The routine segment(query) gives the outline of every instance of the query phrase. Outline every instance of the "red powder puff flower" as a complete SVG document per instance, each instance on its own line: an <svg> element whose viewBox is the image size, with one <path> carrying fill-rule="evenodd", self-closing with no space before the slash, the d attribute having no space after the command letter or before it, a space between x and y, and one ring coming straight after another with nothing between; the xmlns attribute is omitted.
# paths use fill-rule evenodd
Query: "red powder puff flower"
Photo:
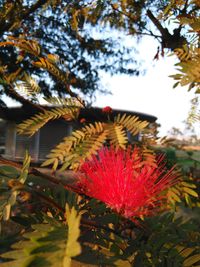
<svg viewBox="0 0 200 267"><path fill-rule="evenodd" d="M111 113L112 112L112 108L109 106L107 106L103 108L102 111L104 113Z"/></svg>
<svg viewBox="0 0 200 267"><path fill-rule="evenodd" d="M158 159L157 163L153 166L147 163L143 162L140 156L139 149L135 147L133 150L129 149L125 150L110 148L103 148L97 156L93 156L92 160L84 162L80 169L82 174L80 176L79 181L79 185L82 191L87 195L100 200L125 217L134 220L142 216L148 216L156 214L167 199L164 191L171 186L178 182L177 174L173 168L167 172L164 166L163 157Z"/></svg>

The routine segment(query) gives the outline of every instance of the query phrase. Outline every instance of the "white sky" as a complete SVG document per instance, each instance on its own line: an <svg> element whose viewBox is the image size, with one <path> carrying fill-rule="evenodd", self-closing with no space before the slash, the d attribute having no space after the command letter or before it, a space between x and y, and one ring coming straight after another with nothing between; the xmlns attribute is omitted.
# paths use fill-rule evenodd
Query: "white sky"
<svg viewBox="0 0 200 267"><path fill-rule="evenodd" d="M151 39L147 39L139 44L141 57L144 61L144 66L147 70L145 76L131 77L124 75L119 76L119 75L112 76L105 74L102 82L106 88L112 92L112 95L98 95L94 106L97 106L101 107L109 105L113 108L117 108L122 109L147 113L155 116L158 118L157 122L161 124L160 131L160 136L167 135L168 131L173 127L183 129L182 121L186 119L190 106L190 101L194 96L194 92L188 92L186 87L177 87L173 89L174 80L168 77L169 75L177 73L174 66L175 58L173 57L166 56L158 61L152 61L156 53L158 43Z"/></svg>

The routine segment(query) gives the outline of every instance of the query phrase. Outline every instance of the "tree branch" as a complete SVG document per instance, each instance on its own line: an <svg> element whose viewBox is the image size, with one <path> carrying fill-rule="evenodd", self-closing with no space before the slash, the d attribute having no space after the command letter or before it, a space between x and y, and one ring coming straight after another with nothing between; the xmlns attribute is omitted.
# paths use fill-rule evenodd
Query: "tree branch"
<svg viewBox="0 0 200 267"><path fill-rule="evenodd" d="M148 32L144 32L136 31L135 34L140 35L144 35L156 38L157 39L162 38L162 36L160 35L156 35L151 32L151 30L148 34Z"/></svg>
<svg viewBox="0 0 200 267"><path fill-rule="evenodd" d="M67 183L67 178L64 180L58 179L53 176L44 173L39 171L37 168L31 167L30 168L28 173L37 176L41 177L41 178L46 180L54 184L61 184L68 190L75 192L75 193L83 195L83 193L77 188ZM6 164L10 166L14 167L18 169L22 169L22 164L20 164L16 162L6 159L2 157L0 157L0 163L2 164Z"/></svg>
<svg viewBox="0 0 200 267"><path fill-rule="evenodd" d="M169 32L168 29L164 28L158 20L148 8L147 13L147 15L154 25L159 31L164 39L165 36L167 38L169 36Z"/></svg>
<svg viewBox="0 0 200 267"><path fill-rule="evenodd" d="M188 43L185 37L180 35L181 29L181 24L178 28L174 29L173 34L170 34L167 28L164 28L159 21L153 14L150 10L147 10L147 15L157 29L161 34L161 40L162 38L161 45L162 43L162 48L167 48L173 50L177 48L179 48Z"/></svg>
<svg viewBox="0 0 200 267"><path fill-rule="evenodd" d="M189 1L190 0L186 0L184 6L184 7L181 11L182 14L186 14L187 9Z"/></svg>
<svg viewBox="0 0 200 267"><path fill-rule="evenodd" d="M27 18L34 12L48 2L48 0L39 0L34 4L29 8L30 9L23 11L25 12L20 11L22 12L19 14L19 19L22 20L26 19ZM9 29L13 26L16 21L16 17L11 18L11 21L8 21L7 24L5 19L3 22L1 20L0 31L0 35L1 35L5 34L3 33L10 30Z"/></svg>
<svg viewBox="0 0 200 267"><path fill-rule="evenodd" d="M48 0L38 0L36 3L31 6L28 10L23 13L22 14L21 18L24 19L26 19L29 15L33 13L38 9L40 8L47 3L48 3Z"/></svg>

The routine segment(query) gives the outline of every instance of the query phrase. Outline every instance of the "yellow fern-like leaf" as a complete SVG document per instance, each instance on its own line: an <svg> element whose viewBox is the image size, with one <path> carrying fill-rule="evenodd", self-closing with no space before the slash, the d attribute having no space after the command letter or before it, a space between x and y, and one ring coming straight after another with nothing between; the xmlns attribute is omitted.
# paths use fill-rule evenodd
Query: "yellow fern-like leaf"
<svg viewBox="0 0 200 267"><path fill-rule="evenodd" d="M72 259L71 258L76 256L80 254L81 252L81 246L79 242L78 243L78 239L80 235L80 225L81 215L79 214L73 206L71 210L70 209L68 204L66 204L66 221L68 228L68 237L65 250L62 266L65 267L70 267Z"/></svg>
<svg viewBox="0 0 200 267"><path fill-rule="evenodd" d="M17 91L19 91L20 94L28 96L32 96L38 94L40 92L40 88L38 84L35 79L34 79L30 76L28 74L24 73L23 77L17 82L15 83L15 87Z"/></svg>
<svg viewBox="0 0 200 267"><path fill-rule="evenodd" d="M181 192L174 187L173 187L169 189L167 193L167 198L169 203L170 203L174 206L175 203L180 202L181 202Z"/></svg>
<svg viewBox="0 0 200 267"><path fill-rule="evenodd" d="M191 182L193 181L184 181L182 180L176 185L175 186L168 189L167 198L168 196L168 203L174 207L177 202L181 202L182 199L185 199L186 203L190 206L192 202L191 197L193 197L197 198L198 196L198 194L196 190L196 185Z"/></svg>
<svg viewBox="0 0 200 267"><path fill-rule="evenodd" d="M45 101L49 104L53 106L57 106L72 107L76 107L83 108L84 106L81 99L73 98L75 97L65 98L55 97L51 97L49 98L44 98Z"/></svg>
<svg viewBox="0 0 200 267"><path fill-rule="evenodd" d="M188 61L191 57L191 55L189 47L186 45L181 48L176 48L174 51L174 52L181 62L182 61Z"/></svg>
<svg viewBox="0 0 200 267"><path fill-rule="evenodd" d="M28 92L28 94L35 94L39 93L41 89L40 88L36 80L32 77L25 73L24 74L22 81L24 81L24 86L25 88Z"/></svg>
<svg viewBox="0 0 200 267"><path fill-rule="evenodd" d="M60 59L60 57L58 55L54 54L49 54L48 53L47 58L50 62L54 64L59 63Z"/></svg>
<svg viewBox="0 0 200 267"><path fill-rule="evenodd" d="M180 68L177 69L181 72L180 73L173 75L169 76L175 79L177 81L174 86L175 87L179 84L182 86L189 85L189 90L190 90L195 87L196 87L196 93L200 93L200 66L199 68L200 62L200 48L193 45L190 46L190 47L179 49L175 52L178 56L180 60L179 64L175 64Z"/></svg>
<svg viewBox="0 0 200 267"><path fill-rule="evenodd" d="M79 10L75 10L74 8L74 12L72 14L72 18L70 22L71 26L74 31L77 31L78 29L78 20Z"/></svg>
<svg viewBox="0 0 200 267"><path fill-rule="evenodd" d="M61 165L62 163L63 165L64 161L69 162L74 158L74 154L71 153L72 148L73 150L73 145L74 143L71 137L71 136L69 137L65 137L63 141L57 145L54 149L52 149L50 154L48 155L47 156L48 159L44 162L42 163L42 167L52 165L52 169L55 170L56 170L60 162Z"/></svg>
<svg viewBox="0 0 200 267"><path fill-rule="evenodd" d="M88 135L90 135L102 132L103 130L104 132L104 126L106 125L100 122L96 122L93 124L91 123L87 125L83 128L82 128L84 132Z"/></svg>
<svg viewBox="0 0 200 267"><path fill-rule="evenodd" d="M156 155L155 155L154 151L150 149L145 146L142 146L141 151L141 155L143 159L143 164L148 164L148 165L156 167L157 165Z"/></svg>
<svg viewBox="0 0 200 267"><path fill-rule="evenodd" d="M62 166L61 170L65 170L66 168L70 166L70 169L77 169L82 163L84 161L88 159L90 160L92 157L92 155L95 155L103 145L106 139L107 135L107 131L103 131L102 133L98 133L83 140L83 142L79 143L70 153L69 155L65 157L63 166Z"/></svg>
<svg viewBox="0 0 200 267"><path fill-rule="evenodd" d="M53 169L57 169L58 164L60 161L61 165L64 161L67 161L72 160L72 159L74 156L72 152L76 147L85 137L85 133L82 131L76 130L69 136L64 138L62 142L57 145L54 149L52 149L50 154L48 155L47 156L48 159L41 165L43 166L47 166L53 164L55 164L54 165Z"/></svg>
<svg viewBox="0 0 200 267"><path fill-rule="evenodd" d="M9 45L17 47L26 52L34 55L37 56L40 54L40 47L37 41L35 40L27 40L22 38L18 38L10 36L7 39L11 41L0 42L0 46L7 46Z"/></svg>
<svg viewBox="0 0 200 267"><path fill-rule="evenodd" d="M176 249L179 253L179 254L183 259L183 267L190 267L194 266L198 267L200 263L200 254L196 252L199 252L199 246L193 247L185 247L181 245L177 245L176 248Z"/></svg>
<svg viewBox="0 0 200 267"><path fill-rule="evenodd" d="M183 267L190 267L194 266L198 267L199 266L200 262L200 254L196 254L189 257L190 258L185 259L183 263ZM197 263L198 265L196 265Z"/></svg>
<svg viewBox="0 0 200 267"><path fill-rule="evenodd" d="M31 136L34 134L49 121L52 120L58 119L61 117L62 117L66 120L71 120L76 119L79 113L79 109L75 108L68 108L62 107L58 107L53 109L47 111L47 110L38 114L35 115L31 118L26 120L18 125L17 130L18 134L23 134Z"/></svg>
<svg viewBox="0 0 200 267"><path fill-rule="evenodd" d="M125 115L118 114L114 119L115 123L121 125L129 131L133 136L138 134L143 128L147 127L148 124L150 124L146 121L142 121L136 116L129 115L123 114Z"/></svg>
<svg viewBox="0 0 200 267"><path fill-rule="evenodd" d="M15 72L5 75L4 73L3 77L8 84L10 84L16 81L18 78L21 72L21 68L18 68Z"/></svg>
<svg viewBox="0 0 200 267"><path fill-rule="evenodd" d="M88 140L84 141L82 145L83 159L91 159L91 156L97 153L97 152L103 145L107 137L108 133L105 129L103 132L99 133L98 133L93 136Z"/></svg>
<svg viewBox="0 0 200 267"><path fill-rule="evenodd" d="M56 170L59 163L63 165L62 170L63 170L69 167L72 168L77 168L84 159L90 159L92 155L97 153L98 150L102 147L107 139L111 145L125 149L126 145L128 141L126 130L130 131L132 134L136 134L148 124L147 121L143 122L138 119L138 117L132 116L128 116L124 115L122 116L118 115L115 119L114 123L104 123L100 122L90 123L86 125L80 129L72 132L71 136L65 137L63 141L53 149L49 155L46 155L48 159L44 162L42 166L53 165L53 169ZM148 162L150 164L155 164L155 158L152 154L152 151L147 151L147 148L143 153L144 162Z"/></svg>
<svg viewBox="0 0 200 267"><path fill-rule="evenodd" d="M180 255L184 258L185 258L192 254L195 250L195 248L186 248L182 247L184 248L180 251Z"/></svg>
<svg viewBox="0 0 200 267"><path fill-rule="evenodd" d="M127 135L122 125L121 125L114 123L108 123L105 128L108 130L108 138L111 144L112 145L116 147L120 147L124 149L125 149L126 145L128 141Z"/></svg>
<svg viewBox="0 0 200 267"><path fill-rule="evenodd" d="M108 131L104 128L104 124L100 122L96 122L93 124L89 124L79 130L73 131L71 135L67 137L65 137L63 141L53 149L49 155L47 155L47 160L41 166L47 166L52 164L54 171L58 166L59 161L63 165L62 169L65 169L71 165L71 169L77 167L83 159L90 158L92 154L95 154L101 147L105 141L107 137Z"/></svg>
<svg viewBox="0 0 200 267"><path fill-rule="evenodd" d="M64 82L62 83L66 83L68 82L68 78L67 75L66 75L56 66L51 62L47 59L49 58L39 57L39 61L32 62L33 65L39 68L42 68L48 70L49 74L50 73L58 79L58 80Z"/></svg>

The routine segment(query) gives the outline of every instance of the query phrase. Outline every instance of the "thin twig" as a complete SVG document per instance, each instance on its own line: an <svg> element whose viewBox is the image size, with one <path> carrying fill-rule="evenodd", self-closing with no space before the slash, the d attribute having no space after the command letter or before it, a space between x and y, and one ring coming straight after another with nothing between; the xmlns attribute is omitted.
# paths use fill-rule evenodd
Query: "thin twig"
<svg viewBox="0 0 200 267"><path fill-rule="evenodd" d="M37 195L38 197L42 199L48 203L49 203L53 206L58 210L63 213L65 213L65 209L63 208L50 198L46 196L37 190L37 192L35 189L31 188L33 191L33 193Z"/></svg>
<svg viewBox="0 0 200 267"><path fill-rule="evenodd" d="M58 179L53 176L49 175L39 171L38 169L31 167L30 168L28 173L37 176L41 177L41 178L46 180L54 184L60 184L64 186L65 188L66 189L74 192L78 194L83 195L83 193L77 188L73 186L68 184L66 181ZM20 164L16 162L6 159L2 157L0 157L0 163L9 165L10 166L20 169L22 169L22 164Z"/></svg>
<svg viewBox="0 0 200 267"><path fill-rule="evenodd" d="M136 31L135 34L138 35L144 35L153 37L157 39L159 38L163 38L162 37L161 35L156 35L154 34L150 31L149 33L145 32Z"/></svg>
<svg viewBox="0 0 200 267"><path fill-rule="evenodd" d="M118 9L118 8L115 7L115 5L111 4L110 5L114 11L115 11L123 15L132 20L134 20L134 16L133 15Z"/></svg>

